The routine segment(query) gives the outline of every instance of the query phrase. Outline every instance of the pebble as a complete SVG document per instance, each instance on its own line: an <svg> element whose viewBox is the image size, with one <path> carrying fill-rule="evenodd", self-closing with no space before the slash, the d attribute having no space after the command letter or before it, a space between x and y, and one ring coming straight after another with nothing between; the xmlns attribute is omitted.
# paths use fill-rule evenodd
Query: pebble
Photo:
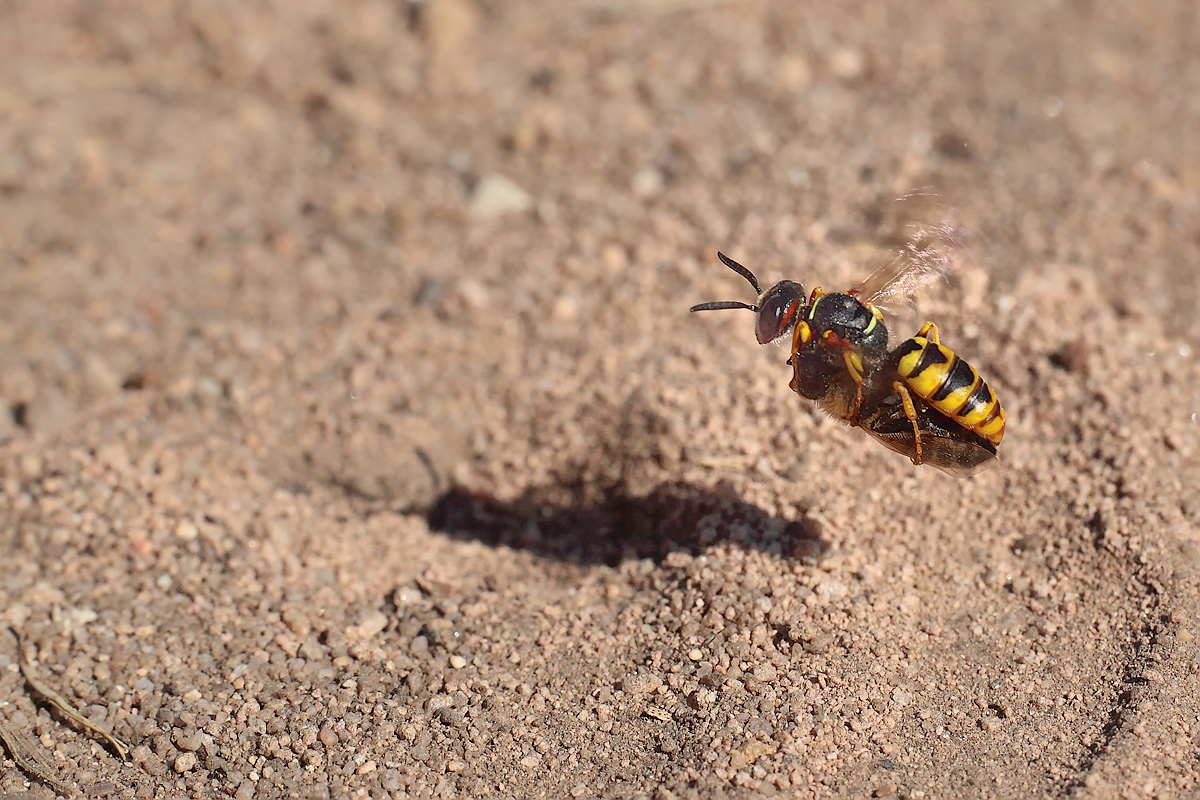
<svg viewBox="0 0 1200 800"><path fill-rule="evenodd" d="M818 595L825 600L832 600L844 597L848 594L849 590L846 584L838 580L830 579L822 582L816 589Z"/></svg>
<svg viewBox="0 0 1200 800"><path fill-rule="evenodd" d="M622 680L622 690L628 694L634 695L648 693L657 689L664 684L659 676L652 673L633 673L635 674L625 676Z"/></svg>
<svg viewBox="0 0 1200 800"><path fill-rule="evenodd" d="M449 660L450 666L455 669L463 669L467 664L467 660L463 657L459 655L452 655Z"/></svg>
<svg viewBox="0 0 1200 800"><path fill-rule="evenodd" d="M469 201L469 213L472 218L479 220L488 220L511 214L524 212L533 207L533 198L527 191L510 179L498 173L494 173L485 176L479 180Z"/></svg>
<svg viewBox="0 0 1200 800"><path fill-rule="evenodd" d="M185 752L176 757L173 766L174 771L180 774L187 772L195 768L198 762L198 758L194 752Z"/></svg>
<svg viewBox="0 0 1200 800"><path fill-rule="evenodd" d="M828 63L830 70L835 77L843 81L852 81L862 76L866 67L866 60L862 51L849 47L841 47L831 52Z"/></svg>
<svg viewBox="0 0 1200 800"><path fill-rule="evenodd" d="M327 748L335 746L338 742L339 738L335 730L330 725L325 725L320 730L318 737L322 744Z"/></svg>
<svg viewBox="0 0 1200 800"><path fill-rule="evenodd" d="M648 197L659 193L663 190L665 181L661 173L652 167L646 167L639 170L634 174L631 184L631 190L634 195L641 197Z"/></svg>
<svg viewBox="0 0 1200 800"><path fill-rule="evenodd" d="M242 780L235 793L235 800L252 800L255 794L256 784L249 779Z"/></svg>
<svg viewBox="0 0 1200 800"><path fill-rule="evenodd" d="M437 710L436 715L439 720L444 724L453 727L460 728L466 725L466 715L464 710L456 707L442 707Z"/></svg>
<svg viewBox="0 0 1200 800"><path fill-rule="evenodd" d="M765 683L773 681L777 678L777 669L773 664L767 663L757 665L754 669L753 674L756 679Z"/></svg>
<svg viewBox="0 0 1200 800"><path fill-rule="evenodd" d="M424 11L424 32L435 51L444 54L461 50L479 26L479 12L470 0L427 0Z"/></svg>
<svg viewBox="0 0 1200 800"><path fill-rule="evenodd" d="M199 531L197 526L191 521L186 519L180 521L177 525L175 531L175 536L182 541L193 541L198 537Z"/></svg>
<svg viewBox="0 0 1200 800"><path fill-rule="evenodd" d="M181 750L188 752L194 752L200 749L203 744L203 737L199 730L192 729L188 731L176 730L174 738L175 744Z"/></svg>
<svg viewBox="0 0 1200 800"><path fill-rule="evenodd" d="M357 632L360 637L364 639L370 639L378 635L387 627L388 621L388 617L382 612L378 610L373 610L365 613L360 620L357 628Z"/></svg>
<svg viewBox="0 0 1200 800"><path fill-rule="evenodd" d="M298 607L288 607L283 610L281 616L283 621L295 635L302 637L307 636L311 631L311 623L306 613Z"/></svg>

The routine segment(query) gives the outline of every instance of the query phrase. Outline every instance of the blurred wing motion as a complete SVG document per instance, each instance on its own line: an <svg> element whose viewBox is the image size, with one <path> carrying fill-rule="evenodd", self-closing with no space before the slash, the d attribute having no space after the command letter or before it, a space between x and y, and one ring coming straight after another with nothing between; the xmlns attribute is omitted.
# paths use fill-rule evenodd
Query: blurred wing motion
<svg viewBox="0 0 1200 800"><path fill-rule="evenodd" d="M964 259L967 235L951 211L943 208L941 220L935 224L912 223L908 226L910 233L897 256L889 263L870 275L847 293L864 303L882 308L895 305L911 305L917 292L936 280L942 279L957 269Z"/></svg>

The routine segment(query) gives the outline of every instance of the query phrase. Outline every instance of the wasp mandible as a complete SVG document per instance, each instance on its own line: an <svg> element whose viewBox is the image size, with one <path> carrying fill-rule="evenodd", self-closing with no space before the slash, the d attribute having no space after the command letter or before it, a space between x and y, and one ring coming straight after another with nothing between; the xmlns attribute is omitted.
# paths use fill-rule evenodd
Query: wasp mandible
<svg viewBox="0 0 1200 800"><path fill-rule="evenodd" d="M755 339L763 345L792 333L790 364L794 371L789 387L837 419L863 430L889 448L910 458L915 465L926 464L963 478L994 460L1005 429L1005 415L993 391L973 367L940 342L936 325L927 321L916 334L889 351L889 333L879 306L882 299L899 297L951 268L953 263L914 239L904 254L844 293L826 293L818 286L807 297L803 285L786 279L763 291L753 272L720 252L719 260L749 282L758 296L756 304L720 300L696 305L690 311L746 309L756 312ZM951 233L944 227L934 232Z"/></svg>

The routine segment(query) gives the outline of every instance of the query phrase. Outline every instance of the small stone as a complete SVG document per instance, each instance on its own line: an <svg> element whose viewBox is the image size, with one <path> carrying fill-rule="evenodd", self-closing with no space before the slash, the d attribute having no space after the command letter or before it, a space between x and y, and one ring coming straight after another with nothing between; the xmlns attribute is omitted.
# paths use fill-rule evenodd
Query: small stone
<svg viewBox="0 0 1200 800"><path fill-rule="evenodd" d="M774 681L777 676L777 671L774 665L769 663L758 664L754 669L753 674L756 679L765 683Z"/></svg>
<svg viewBox="0 0 1200 800"><path fill-rule="evenodd" d="M877 798L888 797L895 795L899 789L895 784L890 782L882 784L873 791L873 796Z"/></svg>
<svg viewBox="0 0 1200 800"><path fill-rule="evenodd" d="M641 197L651 196L660 193L664 186L664 178L659 171L651 167L646 167L636 172L631 183L631 190L634 195Z"/></svg>
<svg viewBox="0 0 1200 800"><path fill-rule="evenodd" d="M95 354L84 357L83 372L85 379L93 390L104 393L115 393L121 384L121 377L101 358Z"/></svg>
<svg viewBox="0 0 1200 800"><path fill-rule="evenodd" d="M452 655L449 660L450 666L454 669L463 669L467 664L467 660L463 657L459 655Z"/></svg>
<svg viewBox="0 0 1200 800"><path fill-rule="evenodd" d="M177 525L175 531L175 537L182 541L193 541L198 537L199 531L197 526L191 521L186 519L180 521Z"/></svg>
<svg viewBox="0 0 1200 800"><path fill-rule="evenodd" d="M373 610L365 613L360 620L356 632L363 639L370 639L378 635L387 627L388 619L384 613L378 610Z"/></svg>
<svg viewBox="0 0 1200 800"><path fill-rule="evenodd" d="M252 800L255 794L256 785L252 780L246 779L240 783L235 794L235 800Z"/></svg>
<svg viewBox="0 0 1200 800"><path fill-rule="evenodd" d="M463 709L448 706L437 709L436 716L442 723L451 727L460 728L466 725L466 716Z"/></svg>
<svg viewBox="0 0 1200 800"><path fill-rule="evenodd" d="M579 310L579 303L575 298L565 295L563 295L556 300L552 308L552 314L555 319L561 321L569 321L573 320L578 316Z"/></svg>
<svg viewBox="0 0 1200 800"><path fill-rule="evenodd" d="M188 730L176 730L174 737L175 744L181 750L187 752L194 752L200 749L203 744L203 735L196 729Z"/></svg>
<svg viewBox="0 0 1200 800"><path fill-rule="evenodd" d="M824 581L817 586L816 591L821 598L827 600L832 600L841 598L846 596L849 592L847 585L839 581L832 579Z"/></svg>
<svg viewBox="0 0 1200 800"><path fill-rule="evenodd" d="M330 748L338 744L339 738L335 730L329 725L325 725L320 730L318 737L321 742L326 748Z"/></svg>
<svg viewBox="0 0 1200 800"><path fill-rule="evenodd" d="M377 767L375 762L368 760L358 767L356 771L356 775L363 775L371 773L375 771Z"/></svg>
<svg viewBox="0 0 1200 800"><path fill-rule="evenodd" d="M27 480L32 480L38 478L41 474L43 467L43 461L39 455L32 453L27 453L20 456L19 461L19 467L22 477Z"/></svg>
<svg viewBox="0 0 1200 800"><path fill-rule="evenodd" d="M195 768L198 762L198 758L194 752L184 752L175 759L173 766L174 771L180 774L187 772Z"/></svg>
<svg viewBox="0 0 1200 800"><path fill-rule="evenodd" d="M479 12L470 0L429 0L425 5L423 19L425 33L434 50L443 55L461 50L479 26Z"/></svg>
<svg viewBox="0 0 1200 800"><path fill-rule="evenodd" d="M634 674L625 676L622 680L622 689L625 693L633 695L649 693L659 688L664 683L659 676L652 673L636 673Z"/></svg>
<svg viewBox="0 0 1200 800"><path fill-rule="evenodd" d="M469 213L472 218L479 220L494 219L505 215L527 211L533 206L533 199L530 194L512 180L502 175L494 173L485 176L478 182L470 199Z"/></svg>
<svg viewBox="0 0 1200 800"><path fill-rule="evenodd" d="M142 762L142 769L146 770L146 775L153 777L159 777L167 773L167 762L164 762L161 756L155 756L152 754Z"/></svg>
<svg viewBox="0 0 1200 800"><path fill-rule="evenodd" d="M862 76L866 68L866 60L862 51L849 47L842 47L833 51L829 58L828 64L831 71L835 77L843 81L852 81Z"/></svg>
<svg viewBox="0 0 1200 800"><path fill-rule="evenodd" d="M487 308L490 302L490 296L486 286L471 278L465 278L456 285L456 294L468 308L479 311ZM432 586L437 585L445 588L446 584L422 581L425 586ZM431 596L447 596L444 594L431 594ZM453 590L447 589L445 594L449 594Z"/></svg>
<svg viewBox="0 0 1200 800"><path fill-rule="evenodd" d="M703 653L700 649L694 648L688 652L688 656L689 660L696 661L700 661L703 657Z"/></svg>
<svg viewBox="0 0 1200 800"><path fill-rule="evenodd" d="M798 91L806 88L812 83L812 70L807 60L800 55L788 55L779 60L775 79L778 86L783 89L790 91Z"/></svg>
<svg viewBox="0 0 1200 800"><path fill-rule="evenodd" d="M281 616L283 621L295 635L302 637L307 636L311 631L311 623L306 613L302 610L296 607L288 607L283 610Z"/></svg>

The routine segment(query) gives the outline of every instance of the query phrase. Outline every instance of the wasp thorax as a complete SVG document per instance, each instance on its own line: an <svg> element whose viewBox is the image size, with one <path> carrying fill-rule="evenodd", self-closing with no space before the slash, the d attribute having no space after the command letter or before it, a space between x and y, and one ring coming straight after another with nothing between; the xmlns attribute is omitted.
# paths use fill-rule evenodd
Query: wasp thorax
<svg viewBox="0 0 1200 800"><path fill-rule="evenodd" d="M758 305L756 324L756 339L761 344L766 344L790 332L798 319L798 312L805 306L805 294L803 285L792 281L781 281L772 287L763 294Z"/></svg>

